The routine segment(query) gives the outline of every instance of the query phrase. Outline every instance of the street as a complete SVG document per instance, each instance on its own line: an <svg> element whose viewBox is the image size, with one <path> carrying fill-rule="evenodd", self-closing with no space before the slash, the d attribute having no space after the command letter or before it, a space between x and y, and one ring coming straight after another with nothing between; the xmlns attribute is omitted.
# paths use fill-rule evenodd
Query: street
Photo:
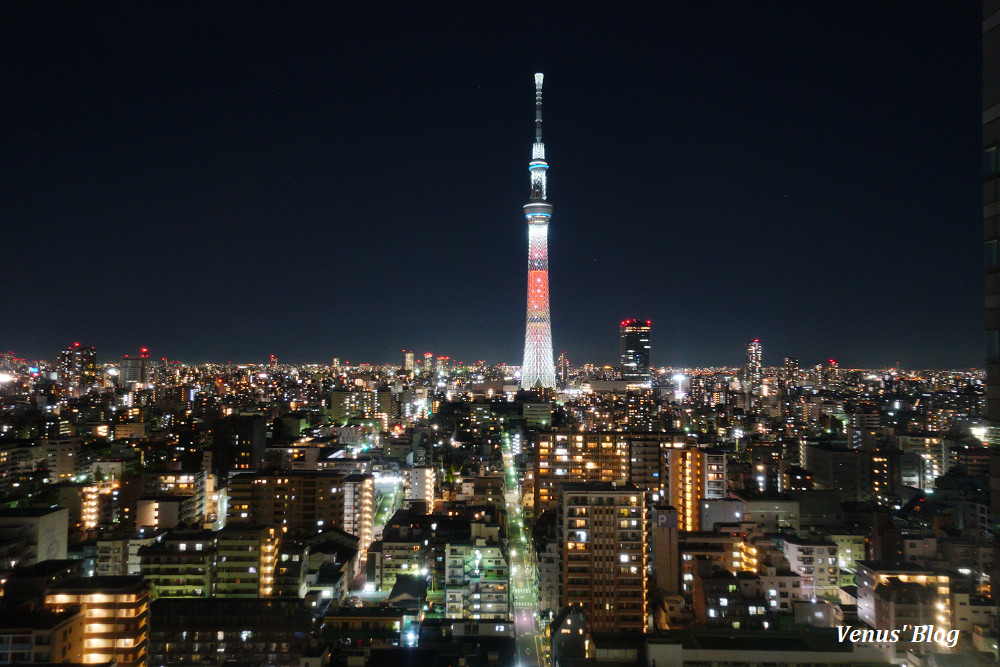
<svg viewBox="0 0 1000 667"><path fill-rule="evenodd" d="M538 606L537 588L531 542L524 529L520 498L519 484L509 449L504 447L504 461L507 474L507 485L506 500L508 512L508 531L511 561L511 605L515 629L519 663L523 667L545 667L546 663L544 629L540 627L537 617Z"/></svg>

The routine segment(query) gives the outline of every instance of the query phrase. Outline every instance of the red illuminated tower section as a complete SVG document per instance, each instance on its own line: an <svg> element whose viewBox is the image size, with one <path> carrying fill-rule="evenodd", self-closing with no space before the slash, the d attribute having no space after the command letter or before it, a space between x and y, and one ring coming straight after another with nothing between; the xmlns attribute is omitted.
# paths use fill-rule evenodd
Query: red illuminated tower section
<svg viewBox="0 0 1000 667"><path fill-rule="evenodd" d="M528 266L527 316L524 361L522 368L521 386L526 389L555 388L555 375L549 306L548 264L547 253L547 231L553 208L546 200L546 170L545 151L542 139L542 94L543 74L537 73L535 77L536 99L536 130L529 170L531 178L530 202L524 206L528 229L529 248Z"/></svg>

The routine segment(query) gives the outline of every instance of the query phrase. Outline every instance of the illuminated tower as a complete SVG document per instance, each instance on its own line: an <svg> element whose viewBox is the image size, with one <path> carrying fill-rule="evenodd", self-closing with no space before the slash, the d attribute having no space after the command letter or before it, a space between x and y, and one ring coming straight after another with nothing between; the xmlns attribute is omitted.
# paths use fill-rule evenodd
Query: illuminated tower
<svg viewBox="0 0 1000 667"><path fill-rule="evenodd" d="M629 382L644 384L648 386L651 380L650 339L651 322L634 319L630 319L621 322L620 329L621 363L622 379Z"/></svg>
<svg viewBox="0 0 1000 667"><path fill-rule="evenodd" d="M744 390L748 398L748 407L754 408L758 407L761 394L763 376L762 371L762 346L757 338L747 346L747 363L745 369L745 381Z"/></svg>
<svg viewBox="0 0 1000 667"><path fill-rule="evenodd" d="M524 207L528 228L529 248L528 273L527 312L524 360L522 368L521 387L528 389L556 387L549 306L547 243L547 230L553 207L546 200L546 171L545 152L542 140L542 94L543 74L535 73L536 101L536 128L531 160L529 168L531 178L530 201Z"/></svg>

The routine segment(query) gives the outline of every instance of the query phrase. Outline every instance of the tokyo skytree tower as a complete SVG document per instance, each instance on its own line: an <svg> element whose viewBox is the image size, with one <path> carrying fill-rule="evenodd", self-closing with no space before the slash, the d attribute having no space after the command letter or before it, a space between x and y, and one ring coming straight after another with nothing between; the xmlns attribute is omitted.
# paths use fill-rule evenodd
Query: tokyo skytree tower
<svg viewBox="0 0 1000 667"><path fill-rule="evenodd" d="M542 139L542 96L543 74L535 73L536 105L535 136L529 168L531 181L530 200L524 207L528 228L529 249L528 262L527 318L526 327L524 360L522 368L521 387L526 389L555 388L555 376L549 307L549 293L547 247L547 231L553 208L546 200L546 170L545 151Z"/></svg>

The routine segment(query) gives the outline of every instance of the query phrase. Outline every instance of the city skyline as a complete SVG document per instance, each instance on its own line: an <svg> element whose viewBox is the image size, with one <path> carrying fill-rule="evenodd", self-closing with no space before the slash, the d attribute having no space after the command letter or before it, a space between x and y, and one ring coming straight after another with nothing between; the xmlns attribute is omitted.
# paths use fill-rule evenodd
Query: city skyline
<svg viewBox="0 0 1000 667"><path fill-rule="evenodd" d="M778 365L784 356L837 360L850 367L980 367L983 357L979 243L971 217L980 214L973 112L979 101L979 17L968 7L873 7L855 3L831 8L784 6L719 14L714 7L560 16L551 10L525 35L517 11L467 13L304 8L283 13L267 7L132 8L121 14L23 4L5 7L4 58L10 65L2 189L10 252L1 269L6 312L15 314L0 345L26 358L51 358L73 341L95 346L104 361L149 346L154 355L191 361L264 360L270 353L290 362L391 361L401 347L495 362L520 362L523 275L508 268L524 256L522 219L525 77L547 73L548 139L559 148L559 221L551 249L554 346L576 360L614 361L617 322L633 313L655 322L654 366L739 366L746 339L766 341L764 365ZM442 26L458 36L459 44L428 41ZM602 38L611 22L631 46Z"/></svg>

